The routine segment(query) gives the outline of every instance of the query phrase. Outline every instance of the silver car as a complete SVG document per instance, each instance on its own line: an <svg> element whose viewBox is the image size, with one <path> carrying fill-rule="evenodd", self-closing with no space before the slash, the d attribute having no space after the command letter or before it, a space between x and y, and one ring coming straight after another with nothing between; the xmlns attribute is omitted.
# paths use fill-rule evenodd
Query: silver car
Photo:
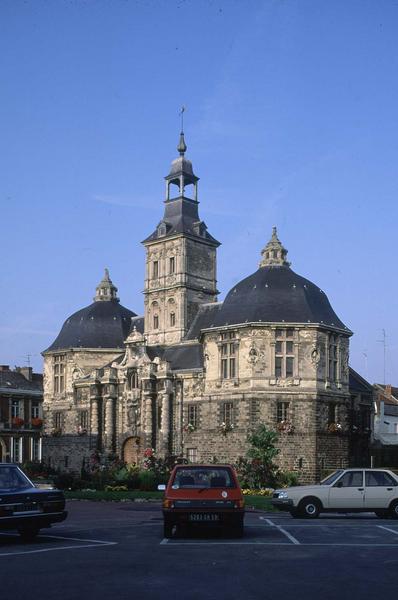
<svg viewBox="0 0 398 600"><path fill-rule="evenodd" d="M272 500L272 505L280 510L288 511L295 517L317 518L321 512L375 512L380 518L391 517L398 520L398 476L388 469L353 468L337 470L317 485L299 486L275 490Z"/></svg>

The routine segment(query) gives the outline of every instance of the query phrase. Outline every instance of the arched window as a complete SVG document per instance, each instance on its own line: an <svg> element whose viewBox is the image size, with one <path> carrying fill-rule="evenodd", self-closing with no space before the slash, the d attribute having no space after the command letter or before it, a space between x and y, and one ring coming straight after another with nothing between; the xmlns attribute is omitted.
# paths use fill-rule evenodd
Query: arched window
<svg viewBox="0 0 398 600"><path fill-rule="evenodd" d="M135 371L133 371L130 377L130 388L132 389L136 389L139 387L138 376L137 372Z"/></svg>
<svg viewBox="0 0 398 600"><path fill-rule="evenodd" d="M175 326L175 314L176 313L172 312L170 314L170 326L173 327Z"/></svg>

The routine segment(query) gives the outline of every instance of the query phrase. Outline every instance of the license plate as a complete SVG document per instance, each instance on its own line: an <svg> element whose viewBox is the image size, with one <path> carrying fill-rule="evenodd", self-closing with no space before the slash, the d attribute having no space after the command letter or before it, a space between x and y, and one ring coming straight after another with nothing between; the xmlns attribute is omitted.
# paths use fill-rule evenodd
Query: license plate
<svg viewBox="0 0 398 600"><path fill-rule="evenodd" d="M25 504L21 505L18 505L14 507L13 513L14 515L18 515L30 513L39 513L43 512L43 510L39 505L35 504Z"/></svg>
<svg viewBox="0 0 398 600"><path fill-rule="evenodd" d="M189 521L194 522L210 522L219 521L219 515L217 514L197 513L196 515L195 513L189 515Z"/></svg>

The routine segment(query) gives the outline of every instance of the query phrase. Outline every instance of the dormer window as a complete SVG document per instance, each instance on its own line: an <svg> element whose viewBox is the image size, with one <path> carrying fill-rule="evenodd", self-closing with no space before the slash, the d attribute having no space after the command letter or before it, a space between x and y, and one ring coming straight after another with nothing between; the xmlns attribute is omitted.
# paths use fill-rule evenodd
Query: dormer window
<svg viewBox="0 0 398 600"><path fill-rule="evenodd" d="M166 235L166 224L163 222L159 225L158 230L158 236L161 237L165 235Z"/></svg>

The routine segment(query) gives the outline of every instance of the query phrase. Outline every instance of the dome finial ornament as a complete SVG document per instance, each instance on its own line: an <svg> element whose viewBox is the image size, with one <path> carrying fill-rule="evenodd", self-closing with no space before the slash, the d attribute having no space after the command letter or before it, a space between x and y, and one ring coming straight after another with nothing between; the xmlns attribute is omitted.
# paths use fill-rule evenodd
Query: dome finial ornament
<svg viewBox="0 0 398 600"><path fill-rule="evenodd" d="M288 250L284 248L277 235L277 229L275 225L272 229L272 235L270 240L261 253L262 259L259 264L260 267L279 266L290 266L290 262L286 260Z"/></svg>
<svg viewBox="0 0 398 600"><path fill-rule="evenodd" d="M114 301L119 302L119 298L117 296L117 287L113 283L110 278L109 273L109 269L105 268L103 278L96 288L96 294L93 301Z"/></svg>

